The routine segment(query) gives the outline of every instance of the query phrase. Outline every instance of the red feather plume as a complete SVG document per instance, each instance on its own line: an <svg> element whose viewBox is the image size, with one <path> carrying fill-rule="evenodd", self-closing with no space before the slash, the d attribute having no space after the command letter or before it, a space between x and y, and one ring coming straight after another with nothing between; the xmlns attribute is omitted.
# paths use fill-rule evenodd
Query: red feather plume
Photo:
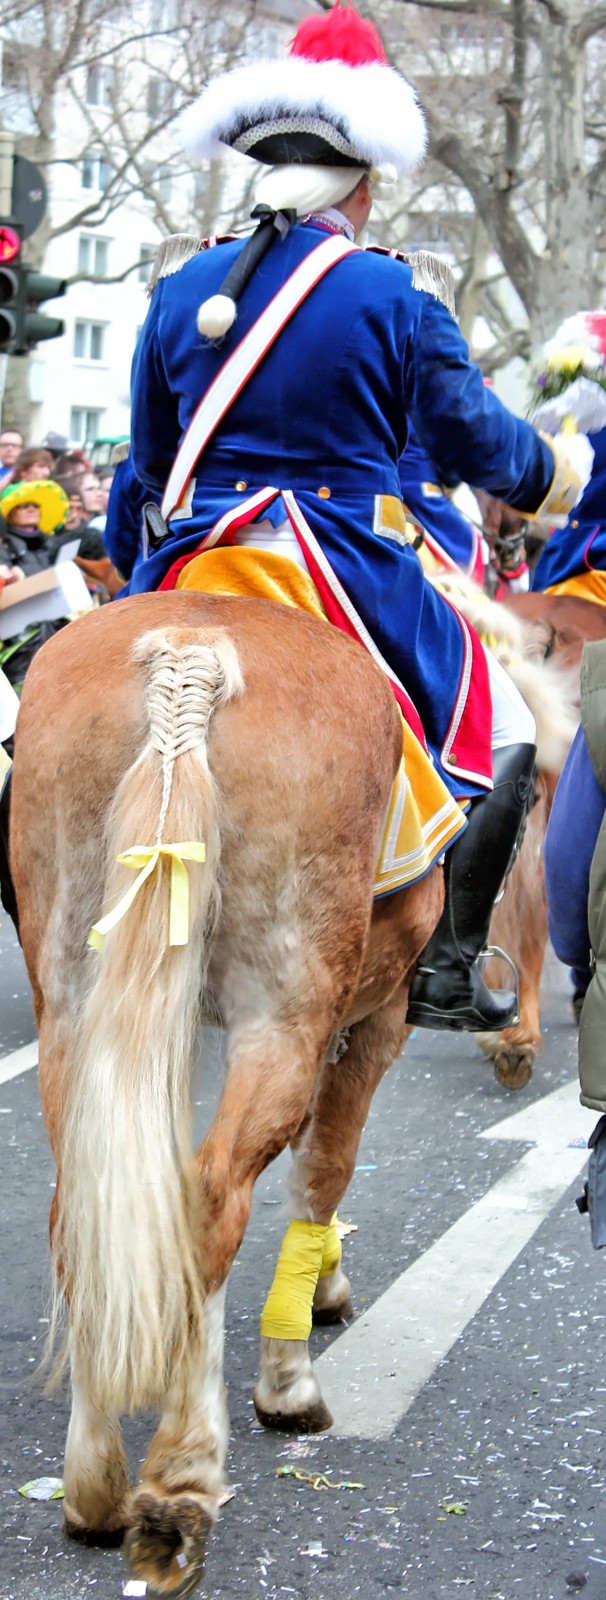
<svg viewBox="0 0 606 1600"><path fill-rule="evenodd" d="M327 14L308 16L299 26L292 42L290 53L314 62L337 60L354 67L376 62L386 63L386 57L378 31L371 23L361 18L353 6L338 1Z"/></svg>

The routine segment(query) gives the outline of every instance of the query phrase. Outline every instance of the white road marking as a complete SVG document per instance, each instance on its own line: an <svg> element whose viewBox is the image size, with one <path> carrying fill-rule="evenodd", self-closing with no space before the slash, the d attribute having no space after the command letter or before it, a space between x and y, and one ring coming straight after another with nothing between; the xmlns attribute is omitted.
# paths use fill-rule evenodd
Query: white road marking
<svg viewBox="0 0 606 1600"><path fill-rule="evenodd" d="M39 1048L37 1039L36 1041L0 1058L0 1084L5 1083L37 1065Z"/></svg>
<svg viewBox="0 0 606 1600"><path fill-rule="evenodd" d="M579 1105L579 1086L575 1080L482 1133L481 1138L533 1141L534 1147L392 1284L373 1306L314 1363L325 1399L335 1419L333 1431L339 1436L374 1438L388 1436L491 1292L584 1166L588 1155L584 1146L598 1115Z"/></svg>

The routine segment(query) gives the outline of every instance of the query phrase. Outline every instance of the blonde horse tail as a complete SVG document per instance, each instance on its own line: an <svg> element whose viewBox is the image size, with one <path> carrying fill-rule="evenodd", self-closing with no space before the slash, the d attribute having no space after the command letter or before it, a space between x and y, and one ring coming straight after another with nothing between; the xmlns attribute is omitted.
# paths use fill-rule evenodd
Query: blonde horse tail
<svg viewBox="0 0 606 1600"><path fill-rule="evenodd" d="M212 712L244 689L236 649L225 632L208 629L177 628L151 632L141 638L135 653L144 670L148 728L145 746L118 786L108 820L105 899L111 906L134 881L132 873L115 862L121 852L166 841L204 841L207 860L189 864L189 942L172 946L168 943L172 860L162 855L125 913L106 934L101 952L90 955L91 983L76 1024L68 1064L54 1250L56 1273L69 1307L69 1348L92 1401L101 1411L124 1412L159 1404L188 1349L202 1338L202 1291L196 1225L197 1200L190 1171L191 1146L189 1077L193 1038L219 904L218 871L220 845L217 790L207 760L207 741Z"/></svg>

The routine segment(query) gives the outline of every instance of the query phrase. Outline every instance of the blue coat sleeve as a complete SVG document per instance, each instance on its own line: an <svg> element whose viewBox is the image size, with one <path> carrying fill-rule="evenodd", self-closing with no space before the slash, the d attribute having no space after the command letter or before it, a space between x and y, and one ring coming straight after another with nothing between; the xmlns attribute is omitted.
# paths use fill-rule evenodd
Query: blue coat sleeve
<svg viewBox="0 0 606 1600"><path fill-rule="evenodd" d="M606 809L606 797L595 775L588 751L583 729L579 727L557 786L546 836L544 853L550 936L557 955L561 961L574 968L586 968L589 962L590 944L587 913L590 869L600 828Z"/></svg>
<svg viewBox="0 0 606 1600"><path fill-rule="evenodd" d="M162 354L159 323L161 319L164 286L162 280L154 291L149 311L140 336L134 356L131 382L132 412L131 455L135 472L144 486L163 492L179 446L182 431L179 425L178 400L171 388L166 373Z"/></svg>
<svg viewBox="0 0 606 1600"><path fill-rule="evenodd" d="M135 561L141 550L143 505L149 500L159 500L159 493L145 487L136 476L130 456L117 465L110 492L104 536L105 549L122 578L130 578Z"/></svg>
<svg viewBox="0 0 606 1600"><path fill-rule="evenodd" d="M470 360L468 349L455 321L441 302L423 291L424 305L412 347L408 378L408 408L414 426L424 448L440 470L441 480L451 486L462 480L481 488L512 505L531 513L537 510L549 490L554 474L554 459L550 450L531 425L513 416L484 384L479 367Z"/></svg>

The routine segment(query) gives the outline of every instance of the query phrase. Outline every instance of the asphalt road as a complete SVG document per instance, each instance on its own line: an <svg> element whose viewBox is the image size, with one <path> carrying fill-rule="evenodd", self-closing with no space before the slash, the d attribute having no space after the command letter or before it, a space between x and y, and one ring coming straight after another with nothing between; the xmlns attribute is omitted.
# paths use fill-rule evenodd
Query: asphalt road
<svg viewBox="0 0 606 1600"><path fill-rule="evenodd" d="M437 1600L465 1591L495 1600L552 1600L583 1589L588 1600L606 1598L606 1499L603 1257L592 1252L586 1223L572 1204L583 1178L563 1192L502 1277L495 1243L492 1290L386 1437L327 1436L299 1442L258 1430L251 1401L256 1365L258 1319L284 1225L283 1187L288 1158L282 1158L259 1182L248 1233L230 1282L227 1321L227 1373L232 1431L228 1476L237 1493L222 1512L201 1593L209 1597L294 1597L303 1600L372 1600L391 1592ZM576 1034L568 1014L566 976L553 964L545 987L545 1049L530 1088L515 1098L500 1088L471 1040L419 1032L380 1088L364 1136L356 1173L339 1215L359 1225L343 1247L360 1329L371 1306L416 1262L418 1273L448 1228L455 1253L466 1214L515 1170L540 1134L552 1093L575 1076ZM54 1174L38 1104L35 1070L0 1084L0 1228L1 1476L0 1600L63 1600L95 1589L98 1600L118 1600L125 1577L119 1553L83 1549L63 1539L61 1503L34 1503L19 1497L18 1485L43 1474L60 1476L67 1417L66 1399L47 1399L35 1379L48 1315L47 1219ZM6 918L0 918L0 1058L34 1039L30 996L22 959ZM209 1036L193 1082L197 1116L203 1129L219 1092L221 1072L218 1038ZM543 1098L529 1137L506 1141L478 1135ZM276 1470L283 1465L365 1484L363 1488L321 1490ZM147 1419L125 1425L130 1459L135 1473L153 1424ZM567 1170L554 1145L536 1158L562 1190ZM354 1335L340 1329L313 1332L314 1354ZM349 1360L338 1343L331 1352L345 1385ZM459 1272L474 1288L469 1253ZM442 1502L458 1501L462 1514L446 1511Z"/></svg>

